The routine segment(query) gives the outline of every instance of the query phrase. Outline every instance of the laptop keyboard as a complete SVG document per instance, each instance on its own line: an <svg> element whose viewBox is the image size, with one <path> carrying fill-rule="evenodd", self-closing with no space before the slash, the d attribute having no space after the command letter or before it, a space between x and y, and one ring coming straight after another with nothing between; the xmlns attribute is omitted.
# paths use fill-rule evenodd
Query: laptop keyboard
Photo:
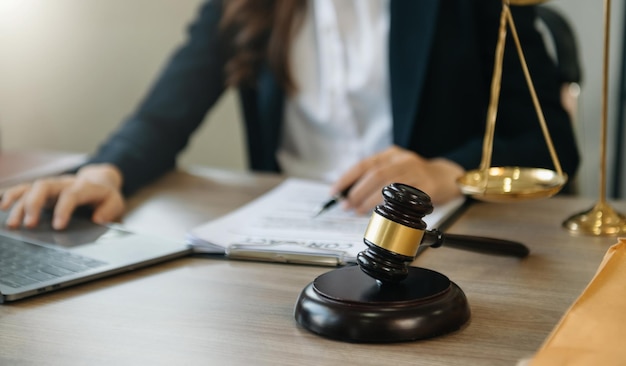
<svg viewBox="0 0 626 366"><path fill-rule="evenodd" d="M11 287L16 288L50 280L56 278L77 273L106 264L104 262L85 257L66 251L45 247L6 237L0 237L0 283Z"/></svg>

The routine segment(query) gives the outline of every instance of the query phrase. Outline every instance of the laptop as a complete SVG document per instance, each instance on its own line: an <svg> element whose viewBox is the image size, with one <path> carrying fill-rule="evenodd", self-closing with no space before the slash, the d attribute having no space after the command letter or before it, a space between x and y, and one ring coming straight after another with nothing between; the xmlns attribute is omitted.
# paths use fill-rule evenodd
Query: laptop
<svg viewBox="0 0 626 366"><path fill-rule="evenodd" d="M182 239L179 241L130 231L118 224L97 225L85 217L75 216L66 230L56 231L51 228L50 214L44 214L40 225L34 229L10 230L3 226L9 213L0 211L0 288L0 304L56 290L88 281L181 257L190 254L190 249Z"/></svg>

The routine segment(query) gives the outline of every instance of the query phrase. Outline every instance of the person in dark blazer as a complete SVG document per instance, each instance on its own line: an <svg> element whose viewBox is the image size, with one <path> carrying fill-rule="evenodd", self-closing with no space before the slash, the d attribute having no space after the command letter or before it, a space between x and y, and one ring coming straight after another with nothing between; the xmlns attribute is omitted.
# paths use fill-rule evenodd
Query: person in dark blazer
<svg viewBox="0 0 626 366"><path fill-rule="evenodd" d="M367 139L346 142L371 153L365 156L336 153L344 147L337 135L327 134L334 144L322 168L314 169L316 161L301 162L317 177L332 181L335 192L353 186L344 206L365 213L381 201L380 188L392 182L404 182L426 191L436 205L461 194L455 179L480 164L502 2L495 0L470 1L464 0L309 0L215 0L204 3L195 22L190 26L186 43L176 51L136 112L111 135L76 173L13 187L5 192L0 209L12 209L6 225L34 227L45 202L56 201L53 224L57 228L64 228L78 205L93 206L93 221L108 222L124 214L124 198L176 166L176 159L208 112L227 87L238 87L244 119L250 168L255 171L297 172L304 139L290 128L299 117L300 131L311 121L297 113L307 101L299 95L315 98L321 110L331 103L338 104L336 116L372 115L359 110L382 112L380 125L388 124L377 141L378 150L368 149ZM554 168L512 39L508 39L505 48L501 89L492 161L493 166L521 166ZM527 62L563 171L573 178L580 162L572 124L560 103L557 72L534 25L535 6L512 6L512 12ZM336 49L320 43L317 48L351 60L379 78L360 87L368 92L365 104L353 95L349 85L353 72L319 57L306 69L307 60L299 53L317 49L302 43L308 40L325 39L328 19L334 20L335 36L347 35ZM346 4L367 9L371 27L361 27L359 32L343 33L342 22L354 14L340 8ZM318 75L328 83L348 90L346 98L328 102L332 91L323 87L311 93L306 87L320 85L320 81L306 76L324 67L340 74ZM380 65L368 66L358 52L351 55L350 39L363 37L375 48L364 58L380 56ZM370 120L367 128L378 129L379 122ZM346 75L344 86L334 75ZM341 167L341 174L326 174L325 169L337 171ZM344 119L332 117L340 127ZM326 152L319 148L308 156ZM373 3L383 10L377 15ZM381 47L372 40L383 40Z"/></svg>

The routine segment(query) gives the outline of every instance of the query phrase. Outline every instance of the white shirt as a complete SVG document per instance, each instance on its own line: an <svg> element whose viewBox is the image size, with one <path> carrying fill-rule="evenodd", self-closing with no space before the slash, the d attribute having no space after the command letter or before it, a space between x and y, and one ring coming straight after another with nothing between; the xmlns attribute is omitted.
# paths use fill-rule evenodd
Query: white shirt
<svg viewBox="0 0 626 366"><path fill-rule="evenodd" d="M392 145L392 128L388 66L389 0L310 0L303 24L295 36L290 56L292 72L299 93L286 100L282 138L277 157L283 172L291 176L318 179L332 182L360 160Z"/></svg>

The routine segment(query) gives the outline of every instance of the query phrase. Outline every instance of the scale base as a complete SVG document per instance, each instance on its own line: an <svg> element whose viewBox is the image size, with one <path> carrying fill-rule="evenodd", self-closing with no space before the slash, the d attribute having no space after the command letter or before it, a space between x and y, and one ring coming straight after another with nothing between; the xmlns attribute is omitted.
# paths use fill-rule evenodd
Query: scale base
<svg viewBox="0 0 626 366"><path fill-rule="evenodd" d="M563 222L563 226L573 234L579 234L601 236L609 236L622 235L626 233L626 218L620 213L616 211L608 204L604 202L599 202L589 210L572 216Z"/></svg>
<svg viewBox="0 0 626 366"><path fill-rule="evenodd" d="M439 336L459 329L470 319L470 310L465 295L459 287L441 273L418 267L409 267L409 274L406 279L396 284L380 284L374 279L365 274L357 265L334 270L321 275L303 289L296 303L295 314L296 321L305 328L314 333L324 337L348 342L377 343L411 341Z"/></svg>

